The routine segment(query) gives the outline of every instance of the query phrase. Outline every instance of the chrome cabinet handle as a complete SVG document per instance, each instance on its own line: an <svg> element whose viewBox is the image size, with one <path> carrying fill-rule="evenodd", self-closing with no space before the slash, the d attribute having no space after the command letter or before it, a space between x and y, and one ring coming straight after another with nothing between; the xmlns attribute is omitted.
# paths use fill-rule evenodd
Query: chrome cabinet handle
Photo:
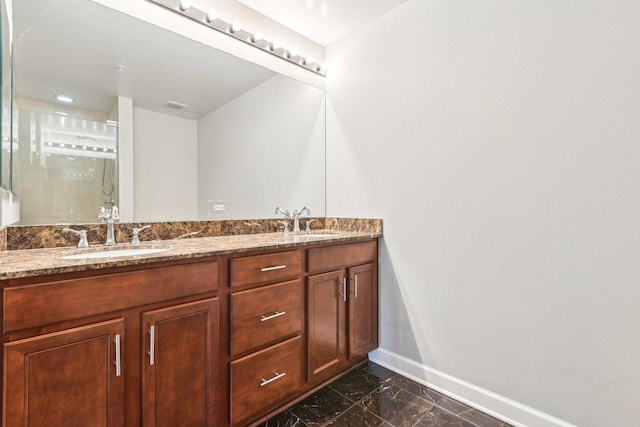
<svg viewBox="0 0 640 427"><path fill-rule="evenodd" d="M260 272L265 272L277 270L284 269L286 268L286 265L277 265L279 266L275 266L269 267L261 268Z"/></svg>
<svg viewBox="0 0 640 427"><path fill-rule="evenodd" d="M262 387L281 378L285 376L286 374L285 372L281 373L279 373L275 372L275 376L268 380L266 380L263 378L260 385Z"/></svg>
<svg viewBox="0 0 640 427"><path fill-rule="evenodd" d="M342 284L343 286L343 292L340 294L338 295L343 297L343 301L346 302L347 300L347 289L346 278L343 278Z"/></svg>
<svg viewBox="0 0 640 427"><path fill-rule="evenodd" d="M354 295L355 293L355 298L358 298L358 278L357 273L354 277L355 285L355 290Z"/></svg>
<svg viewBox="0 0 640 427"><path fill-rule="evenodd" d="M116 372L116 376L121 376L121 352L120 335L116 333L115 338L115 360Z"/></svg>
<svg viewBox="0 0 640 427"><path fill-rule="evenodd" d="M155 325L151 325L150 328L149 332L150 336L150 351L148 352L149 356L149 366L153 366L155 362Z"/></svg>
<svg viewBox="0 0 640 427"><path fill-rule="evenodd" d="M262 322L266 321L282 316L286 314L286 312L285 311L281 312L276 311L274 314L268 316L262 315L260 321Z"/></svg>

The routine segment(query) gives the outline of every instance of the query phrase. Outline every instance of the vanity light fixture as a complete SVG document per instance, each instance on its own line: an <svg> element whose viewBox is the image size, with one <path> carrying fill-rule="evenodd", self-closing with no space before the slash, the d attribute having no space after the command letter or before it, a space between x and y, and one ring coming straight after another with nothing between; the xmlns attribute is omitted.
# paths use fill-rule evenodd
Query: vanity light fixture
<svg viewBox="0 0 640 427"><path fill-rule="evenodd" d="M279 41L278 40L274 40L276 41L271 42L269 46L269 50L272 52L274 52L280 49L281 49L281 45Z"/></svg>
<svg viewBox="0 0 640 427"><path fill-rule="evenodd" d="M312 59L312 57L306 57L298 52L294 49L289 50L282 47L279 42L265 40L259 31L252 33L242 29L242 24L238 21L227 21L220 19L218 13L214 8L208 11L204 11L192 6L192 0L147 0L197 22L210 28L253 46L293 64L322 76L326 76L326 66L317 64Z"/></svg>
<svg viewBox="0 0 640 427"><path fill-rule="evenodd" d="M192 1L190 0L180 0L179 5L179 9L184 12L192 7Z"/></svg>
<svg viewBox="0 0 640 427"><path fill-rule="evenodd" d="M293 48L286 52L286 54L287 58L292 59L299 56L298 51L294 48Z"/></svg>
<svg viewBox="0 0 640 427"><path fill-rule="evenodd" d="M237 33L241 31L242 30L242 26L240 21L233 21L232 25L229 27L229 31L233 34L233 33Z"/></svg>
<svg viewBox="0 0 640 427"><path fill-rule="evenodd" d="M259 31L257 31L253 33L250 38L251 42L256 43L262 40L262 33Z"/></svg>
<svg viewBox="0 0 640 427"><path fill-rule="evenodd" d="M211 9L207 12L206 19L207 23L211 23L217 19L218 19L218 14L216 10L215 9Z"/></svg>

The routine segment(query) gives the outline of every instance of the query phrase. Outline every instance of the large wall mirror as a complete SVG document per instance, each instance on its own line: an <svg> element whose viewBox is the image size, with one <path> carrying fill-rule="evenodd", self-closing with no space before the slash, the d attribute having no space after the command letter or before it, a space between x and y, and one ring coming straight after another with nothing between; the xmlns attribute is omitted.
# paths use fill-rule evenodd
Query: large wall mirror
<svg viewBox="0 0 640 427"><path fill-rule="evenodd" d="M123 203L123 193L133 194L133 203L122 216L138 222L155 221L204 220L272 217L276 204L292 210L307 205L315 216L325 215L325 92L90 0L13 0L13 125L17 133L11 152L13 164L7 167L3 155L2 176L11 174L12 190L20 198L20 224L44 224L96 222L100 206Z"/></svg>

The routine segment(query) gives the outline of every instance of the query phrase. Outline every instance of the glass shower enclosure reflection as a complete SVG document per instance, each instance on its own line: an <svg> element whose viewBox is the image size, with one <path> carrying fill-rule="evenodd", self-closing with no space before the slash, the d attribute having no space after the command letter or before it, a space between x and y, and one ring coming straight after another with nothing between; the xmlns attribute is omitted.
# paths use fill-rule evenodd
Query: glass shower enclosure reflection
<svg viewBox="0 0 640 427"><path fill-rule="evenodd" d="M20 196L20 224L90 223L97 222L97 214L100 207L117 204L117 150L118 130L116 122L88 117L86 113L74 116L73 112L50 111L50 105L17 98L13 120L18 123L18 143L14 150L14 180L13 191Z"/></svg>

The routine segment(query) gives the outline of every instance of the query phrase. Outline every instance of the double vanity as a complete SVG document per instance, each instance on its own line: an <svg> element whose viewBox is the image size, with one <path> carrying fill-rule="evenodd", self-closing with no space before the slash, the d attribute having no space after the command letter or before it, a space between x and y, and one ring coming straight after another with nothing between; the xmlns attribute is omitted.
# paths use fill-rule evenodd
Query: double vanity
<svg viewBox="0 0 640 427"><path fill-rule="evenodd" d="M3 426L52 426L56 425L101 426L246 426L262 422L366 359L368 352L377 346L377 240L381 232L315 230L311 233L268 233L194 238L110 247L32 249L1 252L0 272L3 297Z"/></svg>

